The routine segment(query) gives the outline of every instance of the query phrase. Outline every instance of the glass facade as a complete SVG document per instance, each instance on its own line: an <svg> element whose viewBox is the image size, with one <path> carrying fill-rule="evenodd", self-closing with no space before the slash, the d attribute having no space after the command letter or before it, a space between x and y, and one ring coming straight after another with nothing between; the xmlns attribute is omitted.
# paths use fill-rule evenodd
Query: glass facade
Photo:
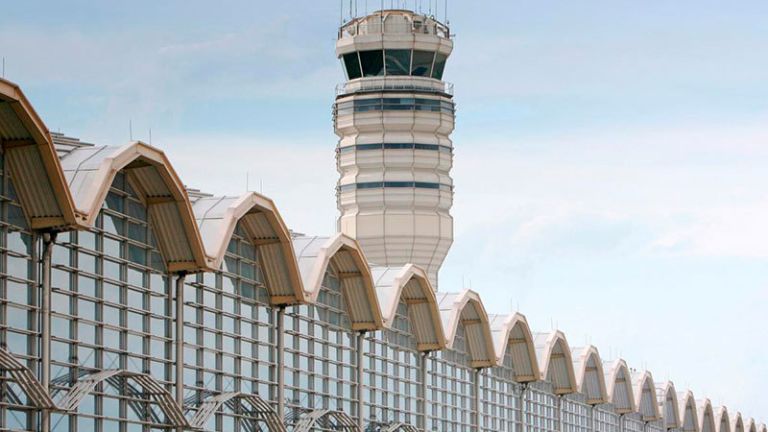
<svg viewBox="0 0 768 432"><path fill-rule="evenodd" d="M349 80L365 77L394 76L407 76L430 77L438 80L442 79L447 59L447 55L430 51L403 49L388 49L384 50L372 50L348 53L341 56L345 71Z"/></svg>
<svg viewBox="0 0 768 432"><path fill-rule="evenodd" d="M454 114L454 103L447 99L436 99L405 97L396 98L390 97L380 97L376 98L356 99L338 102L335 106L335 116L349 115L355 113L360 113L382 111L419 111L440 113L447 114Z"/></svg>
<svg viewBox="0 0 768 432"><path fill-rule="evenodd" d="M289 429L304 415L314 410L342 410L370 431L380 431L394 424L410 425L424 431L563 432L661 432L661 422L645 424L633 415L618 417L609 404L594 408L585 404L583 395L555 396L549 383L516 384L511 354L507 354L501 366L479 370L473 368L464 328L459 325L452 349L428 353L419 352L407 301L400 302L391 328L365 333L359 347L359 333L353 330L343 282L345 276L332 260L327 268L316 304L287 307L284 317L284 369L278 368L278 313L270 304L258 247L239 224L235 229L219 271L187 275L183 287L184 412L188 420L214 395L242 393L256 395L277 409L280 375L285 379L285 423ZM126 175L118 172L92 229L57 234L52 257L52 396L59 402L76 383L101 371L120 370L151 376L163 391L175 394L175 276L167 272L145 204ZM0 346L40 376L41 236L30 231L11 181L3 170L0 185L0 267ZM97 383L74 411L51 415L52 432L114 431L126 432L170 430L175 426L154 396L158 392L132 377L116 375ZM42 415L9 373L0 373L0 430L40 430ZM217 407L201 429L217 431L251 431L255 414L247 403L236 400ZM338 430L330 420L316 423L314 431ZM362 377L358 376L358 355L362 355Z"/></svg>
<svg viewBox="0 0 768 432"><path fill-rule="evenodd" d="M448 146L433 144L411 143L376 143L374 144L359 144L351 146L339 147L338 150L340 154L347 154L356 151L385 150L414 150L437 151L444 153L451 154L453 150Z"/></svg>
<svg viewBox="0 0 768 432"><path fill-rule="evenodd" d="M459 324L452 349L433 353L428 361L427 402L427 431L445 431L468 432L473 431L474 415L475 371L471 366L469 353L463 325Z"/></svg>
<svg viewBox="0 0 768 432"><path fill-rule="evenodd" d="M400 301L392 328L378 331L370 334L366 337L364 345L365 359L363 364L365 369L363 382L365 400L363 418L368 420L371 424L384 426L394 423L404 423L416 426L424 424L421 415L423 404L420 389L422 383L421 368L422 355L417 349L417 344L413 331L406 303Z"/></svg>

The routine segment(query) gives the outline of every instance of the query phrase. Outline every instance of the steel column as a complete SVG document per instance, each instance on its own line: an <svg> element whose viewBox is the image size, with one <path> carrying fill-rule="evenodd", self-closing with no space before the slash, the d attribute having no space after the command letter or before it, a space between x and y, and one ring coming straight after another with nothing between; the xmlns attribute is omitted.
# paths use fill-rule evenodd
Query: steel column
<svg viewBox="0 0 768 432"><path fill-rule="evenodd" d="M281 421L285 421L285 376L284 351L285 353L284 338L285 328L284 324L285 306L278 306L276 312L276 364L277 386L277 413Z"/></svg>
<svg viewBox="0 0 768 432"><path fill-rule="evenodd" d="M53 248L55 243L56 233L42 233L43 245L42 259L41 314L41 347L40 351L41 359L41 383L44 391L50 395L51 371L51 266ZM50 410L44 408L41 412L41 431L46 432L50 432Z"/></svg>
<svg viewBox="0 0 768 432"><path fill-rule="evenodd" d="M175 294L176 298L175 309L175 338L174 342L175 348L175 362L176 373L175 378L176 394L175 399L180 408L184 411L184 317L184 286L186 275L185 273L179 273L176 279ZM180 432L184 430L180 426L177 430Z"/></svg>
<svg viewBox="0 0 768 432"><path fill-rule="evenodd" d="M363 402L364 392L363 388L364 370L363 364L364 358L364 352L363 347L365 335L365 331L360 331L357 336L357 377L357 415L358 413L357 424L361 432L364 426L363 412L364 406L364 400Z"/></svg>

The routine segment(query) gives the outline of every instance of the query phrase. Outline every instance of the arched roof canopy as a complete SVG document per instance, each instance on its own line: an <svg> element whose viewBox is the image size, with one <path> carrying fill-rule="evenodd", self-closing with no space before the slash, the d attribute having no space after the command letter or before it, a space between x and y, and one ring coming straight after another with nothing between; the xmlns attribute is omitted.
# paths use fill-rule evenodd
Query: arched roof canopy
<svg viewBox="0 0 768 432"><path fill-rule="evenodd" d="M285 432L286 428L283 422L269 404L257 395L237 392L214 395L206 398L200 403L194 416L189 422L191 427L195 429L204 429L210 418L223 406L227 406L233 409L237 409L238 402L247 402L251 409L246 411L248 413L241 420L249 425L247 430L256 431L260 431L262 425L266 425L269 432Z"/></svg>
<svg viewBox="0 0 768 432"><path fill-rule="evenodd" d="M14 182L14 186L30 227L37 230L64 230L76 228L80 224L82 216L77 214L72 196L59 162L49 131L21 90L16 84L0 78L0 140L7 167Z"/></svg>
<svg viewBox="0 0 768 432"><path fill-rule="evenodd" d="M574 393L578 391L570 348L564 334L560 331L554 331L551 333L538 333L534 334L534 341L539 362L540 376L542 380L549 381L553 385L555 393L560 395Z"/></svg>
<svg viewBox="0 0 768 432"><path fill-rule="evenodd" d="M602 361L596 347L591 346L573 348L572 353L575 374L578 391L586 396L586 400L588 404L593 405L602 404L608 402L608 398Z"/></svg>
<svg viewBox="0 0 768 432"><path fill-rule="evenodd" d="M676 390L671 380L664 383L657 383L656 385L657 399L659 403L659 409L664 420L664 425L666 429L676 429L681 427L681 423L680 406Z"/></svg>
<svg viewBox="0 0 768 432"><path fill-rule="evenodd" d="M322 426L322 430L334 430L352 432L361 432L357 424L349 415L342 411L326 410L315 410L303 416L295 426L292 432L308 432L320 429L315 426Z"/></svg>
<svg viewBox="0 0 768 432"><path fill-rule="evenodd" d="M763 423L761 423L758 428L758 432L768 432L768 427Z"/></svg>
<svg viewBox="0 0 768 432"><path fill-rule="evenodd" d="M511 355L515 380L519 382L530 382L539 380L540 374L533 337L526 318L523 314L515 313L510 315L491 315L489 318L495 345L497 365L503 365L506 355Z"/></svg>
<svg viewBox="0 0 768 432"><path fill-rule="evenodd" d="M332 237L294 237L293 243L296 253L304 288L304 298L311 303L315 303L319 295L325 275L329 268L333 268L339 276L342 291L348 311L353 330L360 331L371 331L383 328L383 322L370 269L360 246L354 239L343 234L337 234Z"/></svg>
<svg viewBox="0 0 768 432"><path fill-rule="evenodd" d="M104 370L83 377L69 390L59 404L62 409L71 412L75 412L86 397L102 382L108 382L115 378L131 379L143 389L143 393L151 397L172 424L170 425L186 428L191 427L181 408L162 384L149 375L123 370Z"/></svg>
<svg viewBox="0 0 768 432"><path fill-rule="evenodd" d="M626 363L622 358L609 363L604 363L606 378L607 389L609 396L609 400L618 414L632 413L635 409L635 400L630 371Z"/></svg>
<svg viewBox="0 0 768 432"><path fill-rule="evenodd" d="M652 375L649 371L643 371L633 373L634 395L636 404L635 409L642 417L643 421L654 421L661 418L661 414L657 397L655 385Z"/></svg>
<svg viewBox="0 0 768 432"><path fill-rule="evenodd" d="M375 267L371 269L380 306L382 311L384 327L389 328L394 324L398 306L402 300L406 305L411 323L411 327L417 342L418 351L431 351L440 350L446 347L446 341L440 316L440 312L434 290L425 271L412 263L399 268L385 267Z"/></svg>
<svg viewBox="0 0 768 432"><path fill-rule="evenodd" d="M475 368L484 368L494 366L496 362L496 356L488 316L484 306L478 294L471 290L466 290L460 293L437 293L438 302L443 326L447 341L447 347L452 348L460 324L464 327L466 339L471 359L471 366Z"/></svg>
<svg viewBox="0 0 768 432"><path fill-rule="evenodd" d="M17 359L12 353L0 347L0 370L7 371L10 376L27 396L32 404L38 408L57 410L57 408L49 393L37 379L34 373Z"/></svg>
<svg viewBox="0 0 768 432"><path fill-rule="evenodd" d="M681 428L682 432L700 432L700 423L698 417L698 412L696 400L692 392L689 389L687 392L678 394L679 410L681 422Z"/></svg>
<svg viewBox="0 0 768 432"><path fill-rule="evenodd" d="M697 414L699 421L699 432L716 432L716 428L715 417L712 405L710 400L705 398L705 399L697 401Z"/></svg>
<svg viewBox="0 0 768 432"><path fill-rule="evenodd" d="M730 415L730 428L731 432L745 432L745 424L742 415L739 411L737 411Z"/></svg>
<svg viewBox="0 0 768 432"><path fill-rule="evenodd" d="M719 406L715 411L715 424L716 428L715 432L732 432L731 427L731 422L728 410L726 406Z"/></svg>
<svg viewBox="0 0 768 432"><path fill-rule="evenodd" d="M238 223L256 249L260 267L264 275L266 288L272 305L277 306L300 304L304 302L304 291L290 232L272 200L260 194L250 192L238 197L202 197L194 201L193 209L205 249L209 267L217 269L221 267L231 239Z"/></svg>
<svg viewBox="0 0 768 432"><path fill-rule="evenodd" d="M745 423L745 428L746 432L757 432L757 426L755 420L752 418L748 418Z"/></svg>
<svg viewBox="0 0 768 432"><path fill-rule="evenodd" d="M91 227L98 216L116 175L120 172L124 172L131 186L146 206L150 222L169 272L194 272L208 270L205 252L186 190L169 161L163 152L142 142L134 142L121 147L93 146L76 148L62 158L61 163L78 211L85 215L85 223Z"/></svg>

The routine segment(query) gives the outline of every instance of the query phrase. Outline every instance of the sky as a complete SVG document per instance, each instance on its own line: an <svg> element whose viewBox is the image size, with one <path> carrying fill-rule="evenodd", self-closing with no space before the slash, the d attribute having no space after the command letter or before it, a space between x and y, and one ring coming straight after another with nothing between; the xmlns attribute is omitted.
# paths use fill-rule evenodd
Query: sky
<svg viewBox="0 0 768 432"><path fill-rule="evenodd" d="M672 379L678 388L768 422L768 346L764 318L768 304L768 158L768 1L725 2L708 0L450 1L447 18L456 37L444 79L454 83L458 109L455 145L455 242L439 276L441 292L471 288L481 294L489 313L524 312L535 331L563 330L572 346L597 345L604 360L623 356L632 368L651 370L657 382ZM33 0L7 3L0 18L0 55L6 58L5 77L20 84L50 129L100 144L121 145L138 138L165 150L186 185L216 194L236 195L251 189L273 197L292 230L324 236L335 231L335 143L330 113L336 85L345 79L333 49L340 16L337 0L260 1L228 0L217 2L184 0L113 2ZM442 0L435 14L444 19Z"/></svg>

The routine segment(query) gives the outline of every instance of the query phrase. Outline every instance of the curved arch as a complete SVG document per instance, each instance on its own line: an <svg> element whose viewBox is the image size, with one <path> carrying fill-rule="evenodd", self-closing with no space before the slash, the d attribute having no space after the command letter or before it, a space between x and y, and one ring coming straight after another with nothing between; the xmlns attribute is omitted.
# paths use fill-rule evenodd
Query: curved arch
<svg viewBox="0 0 768 432"><path fill-rule="evenodd" d="M412 425L403 423L394 423L382 429L381 432L420 432L419 429Z"/></svg>
<svg viewBox="0 0 768 432"><path fill-rule="evenodd" d="M4 370L8 372L17 385L21 388L34 405L36 407L44 409L56 410L57 408L50 395L37 379L32 371L24 365L7 350L0 348L0 370Z"/></svg>
<svg viewBox="0 0 768 432"><path fill-rule="evenodd" d="M198 410L189 423L192 428L203 428L211 417L223 406L225 405L235 408L233 402L244 401L248 403L254 409L248 411L251 427L247 430L261 430L258 423L263 423L267 425L269 431L285 432L286 429L283 423L271 406L257 395L238 392L220 394L206 398L199 406Z"/></svg>
<svg viewBox="0 0 768 432"><path fill-rule="evenodd" d="M716 432L715 418L712 405L710 400L706 398L697 402L697 408L698 406L697 414L699 421L699 432Z"/></svg>
<svg viewBox="0 0 768 432"><path fill-rule="evenodd" d="M755 421L754 418L748 418L744 425L745 427L745 431L748 432L757 432L757 426Z"/></svg>
<svg viewBox="0 0 768 432"><path fill-rule="evenodd" d="M681 421L681 428L682 432L699 432L700 423L699 425L697 405L695 398L692 392L689 389L687 392L678 394L680 419Z"/></svg>
<svg viewBox="0 0 768 432"><path fill-rule="evenodd" d="M258 252L259 263L265 278L265 283L272 306L300 304L304 302L304 291L290 232L272 200L260 194L250 192L238 197L201 197L195 200L192 206L210 267L218 270L221 266L231 239L235 230L239 223Z"/></svg>
<svg viewBox="0 0 768 432"><path fill-rule="evenodd" d="M631 377L629 369L626 363L623 359L618 359L611 363L605 363L606 380L610 403L612 403L617 414L626 414L634 411L635 404L634 393L631 381Z"/></svg>
<svg viewBox="0 0 768 432"><path fill-rule="evenodd" d="M516 382L530 382L538 380L540 375L534 342L526 317L518 312L511 315L493 315L489 317L491 324L491 330L494 337L496 351L497 365L502 365L507 354L511 355Z"/></svg>
<svg viewBox="0 0 768 432"><path fill-rule="evenodd" d="M768 432L768 428L765 423L761 423L758 428L758 432Z"/></svg>
<svg viewBox="0 0 768 432"><path fill-rule="evenodd" d="M173 426L186 427L191 427L181 409L167 390L157 381L149 375L123 370L105 370L84 376L72 387L68 391L58 405L65 411L75 411L86 397L101 383L114 378L120 378L131 379L144 389L146 393L150 396L172 423Z"/></svg>
<svg viewBox="0 0 768 432"><path fill-rule="evenodd" d="M335 430L353 432L362 432L355 421L344 412L343 411L321 410L315 410L303 416L294 427L293 432L310 432L318 421L326 420L327 421L333 422L332 427Z"/></svg>
<svg viewBox="0 0 768 432"><path fill-rule="evenodd" d="M383 315L383 323L385 328L390 328L394 322L398 307L401 301L406 303L412 324L412 330L417 341L417 350L422 351L431 351L440 350L446 347L446 340L440 317L440 312L434 290L425 271L419 267L412 264L408 264L400 268L376 267L371 269L376 288L377 296Z"/></svg>
<svg viewBox="0 0 768 432"><path fill-rule="evenodd" d="M85 215L85 224L92 226L98 216L116 175L121 171L125 172L131 185L145 204L161 252L169 272L210 270L207 264L205 252L186 189L163 151L138 141L119 147L82 147L74 149L60 160L78 211Z"/></svg>
<svg viewBox="0 0 768 432"><path fill-rule="evenodd" d="M471 290L466 290L460 293L438 293L437 297L448 348L453 346L460 323L464 328L470 355L472 359L471 364L472 368L481 368L490 367L496 364L496 354L491 333L489 319L481 299L477 293Z"/></svg>
<svg viewBox="0 0 768 432"><path fill-rule="evenodd" d="M49 229L64 230L78 227L83 216L76 214L74 202L61 166L49 131L18 85L0 78L0 143L18 196L31 229Z"/></svg>
<svg viewBox="0 0 768 432"><path fill-rule="evenodd" d="M730 416L731 418L730 428L731 432L745 432L745 426L744 422L741 412L737 411L732 415Z"/></svg>
<svg viewBox="0 0 768 432"><path fill-rule="evenodd" d="M326 272L330 266L334 266L338 271L353 330L361 331L376 330L383 328L383 320L371 274L371 270L359 245L354 239L343 234L337 234L332 237L297 237L293 239L294 248L296 252L303 283L305 300L312 303L316 302L319 295Z"/></svg>
<svg viewBox="0 0 768 432"><path fill-rule="evenodd" d="M534 339L539 362L540 378L552 383L554 387L554 392L559 395L578 392L572 358L571 351L564 333L558 330L550 333L538 333L534 335Z"/></svg>
<svg viewBox="0 0 768 432"><path fill-rule="evenodd" d="M660 419L661 415L654 382L652 375L649 371L643 371L633 373L635 403L636 401L635 411L641 415L643 421L654 421Z"/></svg>
<svg viewBox="0 0 768 432"><path fill-rule="evenodd" d="M659 410L664 421L664 425L666 429L676 429L681 427L680 407L676 390L672 381L668 381L665 383L656 383L656 393L659 404Z"/></svg>
<svg viewBox="0 0 768 432"><path fill-rule="evenodd" d="M578 391L585 395L587 403L591 405L595 405L605 403L609 400L606 389L605 378L602 361L596 347L591 345L586 347L574 348L572 351L574 370L576 374L576 382Z"/></svg>
<svg viewBox="0 0 768 432"><path fill-rule="evenodd" d="M719 406L715 412L715 423L716 427L715 432L732 432L731 427L731 423L730 418L727 407L723 406Z"/></svg>

